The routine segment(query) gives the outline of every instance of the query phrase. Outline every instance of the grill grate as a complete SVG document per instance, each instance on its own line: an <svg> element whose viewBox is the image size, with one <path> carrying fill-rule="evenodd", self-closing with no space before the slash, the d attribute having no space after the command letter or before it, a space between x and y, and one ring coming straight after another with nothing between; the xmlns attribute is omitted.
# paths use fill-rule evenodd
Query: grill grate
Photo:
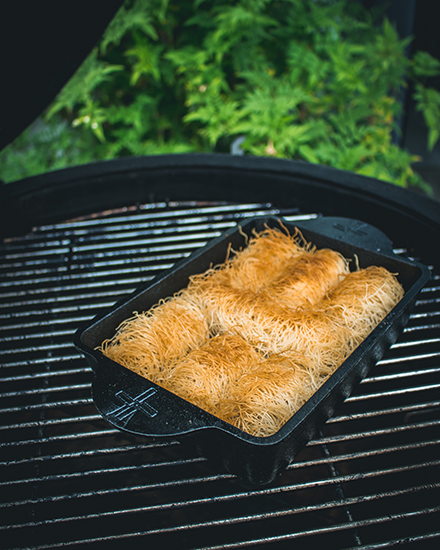
<svg viewBox="0 0 440 550"><path fill-rule="evenodd" d="M277 549L324 544L328 548L385 548L406 542L415 548L429 548L439 543L440 431L440 279L437 274L423 291L404 334L323 429L318 439L312 440L276 482L265 488L250 487L231 475L219 471L183 443L147 440L112 429L96 412L90 396L91 371L70 343L79 324L86 322L241 219L260 214L281 214L290 220L314 217L294 211L280 211L269 204L214 204L189 202L145 204L55 225L40 226L24 237L9 239L1 246L0 291L1 406L0 413L0 492L1 496L0 535L4 548L55 548L63 546L103 548L120 548L124 541L135 547L174 544L179 548L236 548L258 546ZM404 254L404 242L398 252Z"/></svg>

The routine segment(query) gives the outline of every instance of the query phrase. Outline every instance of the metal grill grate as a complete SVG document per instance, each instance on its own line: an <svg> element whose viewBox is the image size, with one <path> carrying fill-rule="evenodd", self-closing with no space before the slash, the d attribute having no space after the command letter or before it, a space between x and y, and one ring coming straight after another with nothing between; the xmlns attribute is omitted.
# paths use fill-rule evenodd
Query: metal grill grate
<svg viewBox="0 0 440 550"><path fill-rule="evenodd" d="M266 213L282 214L289 219L315 217L292 211L281 212L270 205L250 204L162 203L144 205L55 225L38 227L24 237L9 240L1 246L0 291L1 407L0 411L1 489L0 539L4 548L55 548L65 546L121 549L123 544L154 548L172 543L178 548L238 548L259 545L265 548L300 548L321 544L329 548L384 548L406 542L415 548L431 548L439 544L440 430L440 279L437 274L423 291L404 334L324 428L320 438L312 441L274 484L264 488L250 488L231 475L220 472L184 444L145 440L110 428L95 411L90 394L91 372L70 342L79 325L87 321L242 218Z"/></svg>

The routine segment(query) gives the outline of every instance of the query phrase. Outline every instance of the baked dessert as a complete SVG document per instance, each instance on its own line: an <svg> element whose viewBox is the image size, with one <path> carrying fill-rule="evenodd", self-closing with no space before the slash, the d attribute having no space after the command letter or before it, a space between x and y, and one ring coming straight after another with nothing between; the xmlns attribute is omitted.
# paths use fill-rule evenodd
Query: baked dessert
<svg viewBox="0 0 440 550"><path fill-rule="evenodd" d="M258 437L272 436L315 392L402 298L403 290L395 275L383 268L374 266L350 271L350 263L338 252L328 249L317 250L311 243L306 242L299 231L291 235L283 228L265 230L252 236L244 249L230 254L224 263L192 278L186 288L145 312L140 312L122 323L113 337L103 342L100 349L107 357L244 431Z"/></svg>

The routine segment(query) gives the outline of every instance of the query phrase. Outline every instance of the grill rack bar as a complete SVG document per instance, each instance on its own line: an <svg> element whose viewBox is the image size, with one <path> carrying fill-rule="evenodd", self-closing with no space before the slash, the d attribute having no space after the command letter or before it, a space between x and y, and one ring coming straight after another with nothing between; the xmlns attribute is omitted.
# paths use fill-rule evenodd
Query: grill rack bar
<svg viewBox="0 0 440 550"><path fill-rule="evenodd" d="M333 478L327 479L315 480L307 485L303 483L269 489L256 489L252 492L252 496L258 495L265 495L293 489L315 487L326 484L341 484L362 477L363 479L421 468L437 466L440 460L416 464L412 464L404 467L371 472L363 472L356 475L358 477L337 475ZM346 460L353 460L403 450L411 450L417 448L425 448L431 445L439 445L440 440L415 444L361 453L335 457L329 456L309 462L296 463L293 467L289 465L289 469L296 469L325 464L332 464ZM97 475L110 474L118 472L136 471L144 467L157 468L175 464L201 463L207 460L201 457L196 457L184 461L157 463L153 465L131 466L101 470L88 471L88 475ZM63 495L47 498L51 499L62 500L101 496L110 492L141 491L166 486L162 483L126 488L113 488L104 493L91 492L87 493ZM0 486L16 485L22 483L46 482L58 480L74 479L84 474L80 472L71 472L66 474L49 476L25 480L13 480L2 482ZM239 498L249 498L249 492L245 492L213 497L218 500L235 500ZM207 477L181 480L180 484L195 483L205 483L209 481L218 481L217 477ZM0 507L26 505L29 501L15 501L10 503L2 503ZM328 441L324 438L314 442L314 444L325 445ZM182 505L200 505L201 501L191 501ZM231 474L224 474L222 478L232 478ZM173 502L168 505L173 508L179 504ZM209 502L209 496L203 503ZM177 482L171 482L174 487ZM164 505L160 505L162 510Z"/></svg>
<svg viewBox="0 0 440 550"><path fill-rule="evenodd" d="M410 488L393 491L392 493L371 495L364 497L348 498L305 507L302 509L298 508L286 510L281 510L267 514L259 514L252 516L243 516L213 521L208 524L195 524L180 526L153 531L145 532L144 534L153 535L159 533L192 529L240 523L251 521L258 521L272 517L279 517L297 515L306 512L335 508L343 506L351 506L367 500L378 500L382 498L388 498L416 493L423 490L423 487L408 487ZM5 526L7 528L0 528L0 530L18 529L24 527L33 527L40 525L59 523L64 523L67 521L75 521L85 519L81 516L69 518L61 518L40 522L34 522L27 524ZM119 511L119 514L131 514L148 512L150 508L142 507L134 509L126 509ZM93 520L104 515L115 517L115 512L102 512L99 514L90 514L87 519ZM430 489L436 489L440 488L440 484L436 484ZM437 511L438 507L430 510ZM87 542L91 542L90 538Z"/></svg>
<svg viewBox="0 0 440 550"><path fill-rule="evenodd" d="M258 539L249 539L245 541L219 545L198 547L201 550L219 550L225 548L236 548L251 547L257 545L296 539L313 535L334 533L343 530L356 530L361 527L379 524L429 514L437 514L440 510L439 506L418 510L412 514L388 515L361 521L350 521L345 523L319 529L298 531L284 535L280 535ZM224 522L220 521L202 524L189 524L176 527L129 533L117 536L102 536L98 542L105 542L123 540L129 540L133 538L167 534L171 532L181 532L199 528L228 526L246 521L267 520L269 516L267 513L257 517L231 518ZM355 499L347 499L347 502L336 501L328 503L324 506L310 506L307 511L312 512L356 504ZM440 537L440 532L426 533L422 536L411 537L412 542L418 539L425 541ZM89 538L65 543L64 546L75 546L81 544L89 544L97 542L97 539ZM294 515L300 511L295 509L283 514L272 514L271 517L279 518ZM388 547L410 541L408 537L404 539L388 541ZM384 548L383 544L377 545L356 545L356 548ZM42 546L34 546L35 549L58 547L50 544ZM139 512L146 512L140 508ZM54 520L51 524L57 523ZM30 524L35 526L38 524Z"/></svg>

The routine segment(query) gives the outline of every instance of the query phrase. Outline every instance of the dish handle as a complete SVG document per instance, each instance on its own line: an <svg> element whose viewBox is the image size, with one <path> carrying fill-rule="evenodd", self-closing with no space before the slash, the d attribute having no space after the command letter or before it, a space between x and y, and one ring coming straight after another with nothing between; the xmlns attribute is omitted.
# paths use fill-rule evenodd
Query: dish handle
<svg viewBox="0 0 440 550"><path fill-rule="evenodd" d="M354 246L362 250L367 250L373 252L394 256L392 241L379 229L363 221L348 218L338 217L320 217L313 219L300 222L296 224L299 228L309 229L327 238L334 239L347 245Z"/></svg>
<svg viewBox="0 0 440 550"><path fill-rule="evenodd" d="M186 434L204 428L220 426L222 421L174 394L114 362L98 352L94 355L87 357L94 373L92 388L94 403L101 415L111 424L119 429L140 435L151 436L174 436Z"/></svg>

